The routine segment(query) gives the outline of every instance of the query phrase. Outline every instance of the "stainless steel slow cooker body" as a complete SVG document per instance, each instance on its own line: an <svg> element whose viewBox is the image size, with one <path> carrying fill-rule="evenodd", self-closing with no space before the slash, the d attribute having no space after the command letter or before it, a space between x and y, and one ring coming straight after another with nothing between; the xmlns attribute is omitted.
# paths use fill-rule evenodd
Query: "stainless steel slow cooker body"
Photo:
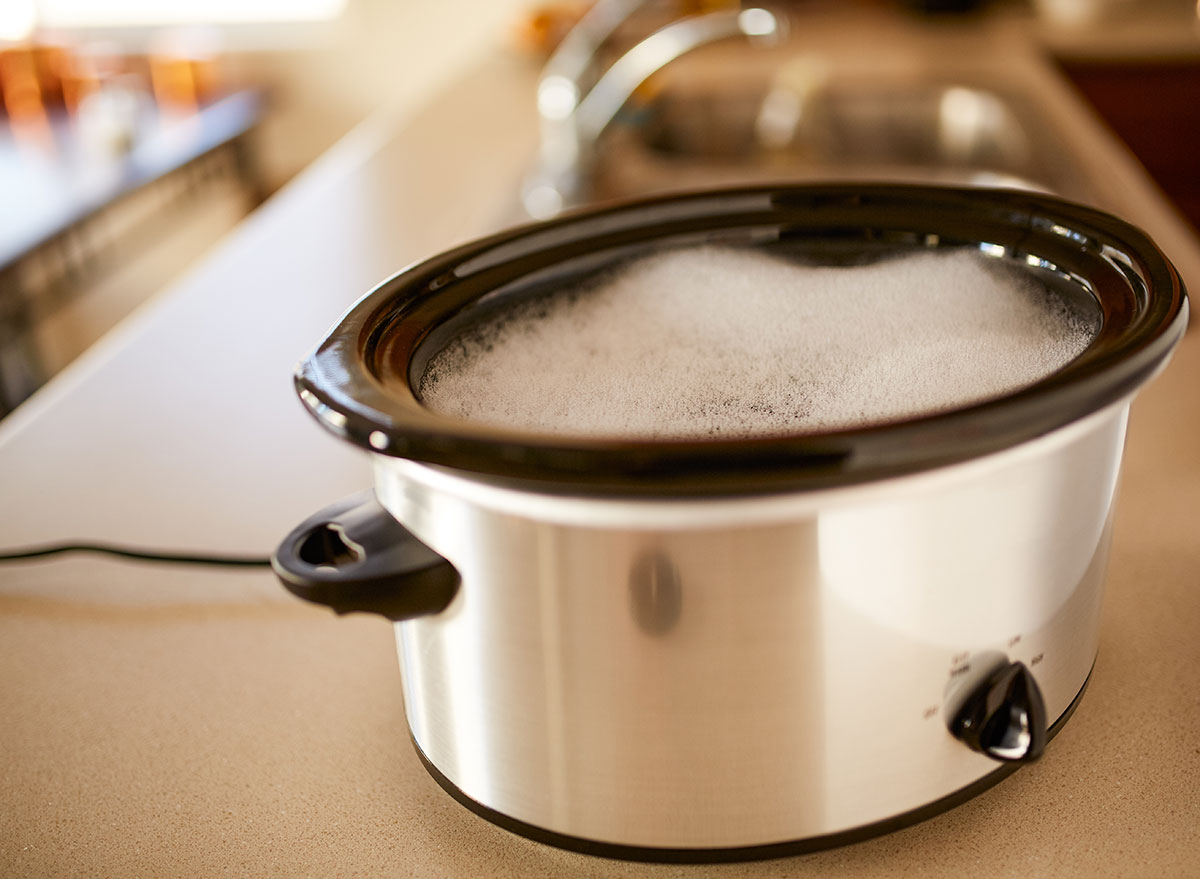
<svg viewBox="0 0 1200 879"><path fill-rule="evenodd" d="M1186 325L1186 300L1175 271L1144 235L1109 216L1047 197L1018 193L882 186L821 186L732 190L636 202L503 233L409 269L361 300L297 373L300 396L326 427L374 452L377 500L355 500L314 516L282 543L275 564L290 589L340 610L374 610L394 620L411 738L432 774L459 800L495 821L536 838L604 854L674 860L762 856L821 847L898 827L963 800L1037 754L1075 706L1094 662L1114 498L1130 398L1163 365ZM415 392L426 361L463 325L511 302L653 248L711 241L763 248L826 264L871 259L917 248L969 247L1038 278L1094 312L1100 328L1090 348L1057 374L1007 397L919 419L819 435L714 442L629 442L536 436L443 418L422 408Z"/></svg>

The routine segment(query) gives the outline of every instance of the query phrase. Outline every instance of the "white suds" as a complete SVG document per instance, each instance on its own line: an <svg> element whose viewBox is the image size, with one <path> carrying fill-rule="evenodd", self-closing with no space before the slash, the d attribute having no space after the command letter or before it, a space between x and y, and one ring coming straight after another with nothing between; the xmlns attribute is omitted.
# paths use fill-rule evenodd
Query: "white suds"
<svg viewBox="0 0 1200 879"><path fill-rule="evenodd" d="M1092 327L1036 281L1017 278L987 258L970 252L923 253L858 267L806 267L752 250L705 247L667 251L629 264L589 285L529 301L465 332L432 359L419 387L424 404L437 412L493 424L558 435L651 438L739 437L816 432L933 413L1011 392L1047 376L1081 353L1092 337Z"/></svg>

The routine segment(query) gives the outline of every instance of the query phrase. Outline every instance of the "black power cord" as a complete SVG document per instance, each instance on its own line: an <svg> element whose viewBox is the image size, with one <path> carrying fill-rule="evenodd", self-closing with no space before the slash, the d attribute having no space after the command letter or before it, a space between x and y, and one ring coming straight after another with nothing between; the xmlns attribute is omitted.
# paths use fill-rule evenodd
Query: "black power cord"
<svg viewBox="0 0 1200 879"><path fill-rule="evenodd" d="M0 563L41 558L65 553L80 552L103 554L136 561L226 567L270 567L270 558L261 557L231 556L151 550L98 543L60 543L0 551Z"/></svg>

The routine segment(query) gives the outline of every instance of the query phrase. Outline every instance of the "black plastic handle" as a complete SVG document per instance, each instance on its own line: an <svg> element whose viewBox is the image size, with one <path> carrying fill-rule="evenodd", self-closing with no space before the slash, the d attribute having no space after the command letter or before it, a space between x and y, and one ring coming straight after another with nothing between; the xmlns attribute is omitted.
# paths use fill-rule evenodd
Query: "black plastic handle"
<svg viewBox="0 0 1200 879"><path fill-rule="evenodd" d="M339 614L361 612L376 613L394 621L435 614L447 607L456 594L461 579L455 567L404 529L379 503L372 490L363 491L331 505L305 520L282 541L272 557L272 568L288 590L304 600L326 605Z"/></svg>

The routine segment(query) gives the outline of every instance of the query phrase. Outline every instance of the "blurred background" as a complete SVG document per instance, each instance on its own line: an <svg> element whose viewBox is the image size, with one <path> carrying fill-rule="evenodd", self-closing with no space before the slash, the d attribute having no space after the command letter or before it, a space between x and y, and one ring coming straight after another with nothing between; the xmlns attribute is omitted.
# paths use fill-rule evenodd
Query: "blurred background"
<svg viewBox="0 0 1200 879"><path fill-rule="evenodd" d="M184 272L245 217L374 111L402 124L450 86L477 73L482 59L506 55L535 74L591 8L585 0L439 0L172 0L1 0L0 13L0 416L72 361L139 305ZM927 95L844 89L849 79L813 53L777 64L768 88L750 98L726 82L701 91L667 90L648 69L604 80L613 95L587 95L596 106L576 107L578 84L594 85L630 47L673 20L741 14L743 7L721 0L609 2L608 40L584 53L587 64L564 80L543 75L537 95L543 131L540 159L523 188L524 220L587 200L697 184L769 177L863 176L1027 185L1085 199L1037 136L1040 124L993 82L986 88L943 82ZM886 16L937 49L944 35L985 31L1034 46L1128 146L1192 225L1200 222L1200 173L1193 149L1200 131L1200 7L1192 0L795 0L770 5L772 23L741 17L737 26L748 37L810 31L834 35L861 55L887 51L887 31L862 24ZM577 177L598 137L618 114L636 123L640 145L590 175L586 192ZM679 43L650 63L663 68L691 50ZM676 85L704 71L671 63ZM680 31L677 40L711 40ZM663 157L691 156L689 166Z"/></svg>

